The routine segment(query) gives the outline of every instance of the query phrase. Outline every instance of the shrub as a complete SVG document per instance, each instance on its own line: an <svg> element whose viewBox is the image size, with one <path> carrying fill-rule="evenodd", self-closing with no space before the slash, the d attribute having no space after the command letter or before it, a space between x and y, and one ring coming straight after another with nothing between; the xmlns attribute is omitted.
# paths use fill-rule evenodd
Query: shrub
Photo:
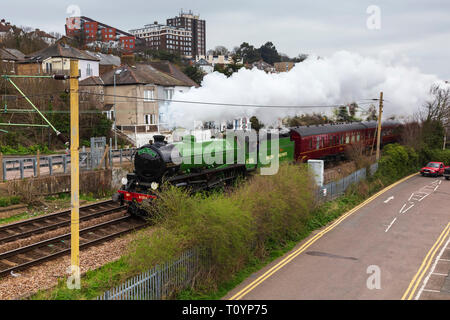
<svg viewBox="0 0 450 320"><path fill-rule="evenodd" d="M281 165L278 174L271 176L255 176L247 184L243 184L230 193L197 194L191 195L181 189L167 186L158 194L158 198L153 201L151 206L144 206L152 216L151 221L159 228L149 236L139 236L130 247L128 261L131 267L137 272L150 268L155 264L175 257L187 248L196 247L201 250L201 254L209 256L210 265L203 267L202 283L214 285L228 279L254 257L260 258L266 256L272 247L282 245L304 231L314 202L312 190L313 182L305 166L289 165Z"/></svg>
<svg viewBox="0 0 450 320"><path fill-rule="evenodd" d="M379 166L375 176L379 178L382 177L384 181L388 182L392 182L397 180L417 170L418 164L418 156L416 152L410 147L402 146L398 144L389 144L384 147L383 152L383 157L379 161Z"/></svg>

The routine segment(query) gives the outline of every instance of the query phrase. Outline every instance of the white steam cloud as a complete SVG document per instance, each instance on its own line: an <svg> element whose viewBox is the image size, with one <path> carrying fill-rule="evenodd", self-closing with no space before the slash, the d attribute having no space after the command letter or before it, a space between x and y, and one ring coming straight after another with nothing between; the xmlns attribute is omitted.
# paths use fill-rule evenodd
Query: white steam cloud
<svg viewBox="0 0 450 320"><path fill-rule="evenodd" d="M423 103L430 98L429 91L432 84L445 82L439 80L437 76L421 73L419 69L400 63L394 63L388 58L371 58L345 51L340 51L327 58L310 57L302 63L298 63L291 71L275 74L268 74L257 69L249 70L243 68L229 78L217 72L205 76L201 88L193 88L187 93L176 92L172 100L252 105L303 106L317 106L343 104L352 102L369 103L367 99L378 98L381 90L384 94L385 104L384 117L413 115ZM319 112L331 114L333 108L317 108L311 109L238 107L194 104L177 102L172 102L168 109L168 121L171 126L193 127L195 121L222 121L245 117L257 116L265 124L273 124L280 118L297 114ZM367 109L368 104L360 105Z"/></svg>

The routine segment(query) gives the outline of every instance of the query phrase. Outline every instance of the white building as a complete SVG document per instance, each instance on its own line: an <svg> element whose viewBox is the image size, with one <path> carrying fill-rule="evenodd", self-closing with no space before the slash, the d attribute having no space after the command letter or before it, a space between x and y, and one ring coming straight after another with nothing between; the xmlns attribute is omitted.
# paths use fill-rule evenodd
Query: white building
<svg viewBox="0 0 450 320"><path fill-rule="evenodd" d="M229 55L206 55L208 56L198 55L200 56L196 56L196 62L200 61L202 59L206 60L206 61L214 67L216 63L217 64L225 64L223 65L232 64L233 62L233 56ZM237 64L243 64L243 59L237 60Z"/></svg>
<svg viewBox="0 0 450 320"><path fill-rule="evenodd" d="M97 77L99 76L99 59L66 44L58 42L47 48L26 56L26 59L35 62L41 63L43 72L49 74L55 74L59 73L68 74L70 71L70 60L78 59L79 67L80 81L92 76Z"/></svg>

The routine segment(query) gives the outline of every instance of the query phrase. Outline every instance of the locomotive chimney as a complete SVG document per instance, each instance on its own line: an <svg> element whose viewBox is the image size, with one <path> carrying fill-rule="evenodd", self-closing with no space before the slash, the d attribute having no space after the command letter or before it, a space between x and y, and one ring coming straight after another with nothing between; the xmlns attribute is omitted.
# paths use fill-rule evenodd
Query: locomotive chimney
<svg viewBox="0 0 450 320"><path fill-rule="evenodd" d="M155 143L159 142L160 143L164 143L165 139L165 136L163 135L154 135L153 138Z"/></svg>

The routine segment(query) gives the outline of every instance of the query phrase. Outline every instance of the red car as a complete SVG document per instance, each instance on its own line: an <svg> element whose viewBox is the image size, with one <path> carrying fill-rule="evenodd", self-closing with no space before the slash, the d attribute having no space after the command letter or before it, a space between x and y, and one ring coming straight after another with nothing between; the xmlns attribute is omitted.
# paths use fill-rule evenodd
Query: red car
<svg viewBox="0 0 450 320"><path fill-rule="evenodd" d="M422 176L442 176L444 173L445 168L446 168L442 162L429 162L426 166L421 169L420 172Z"/></svg>

